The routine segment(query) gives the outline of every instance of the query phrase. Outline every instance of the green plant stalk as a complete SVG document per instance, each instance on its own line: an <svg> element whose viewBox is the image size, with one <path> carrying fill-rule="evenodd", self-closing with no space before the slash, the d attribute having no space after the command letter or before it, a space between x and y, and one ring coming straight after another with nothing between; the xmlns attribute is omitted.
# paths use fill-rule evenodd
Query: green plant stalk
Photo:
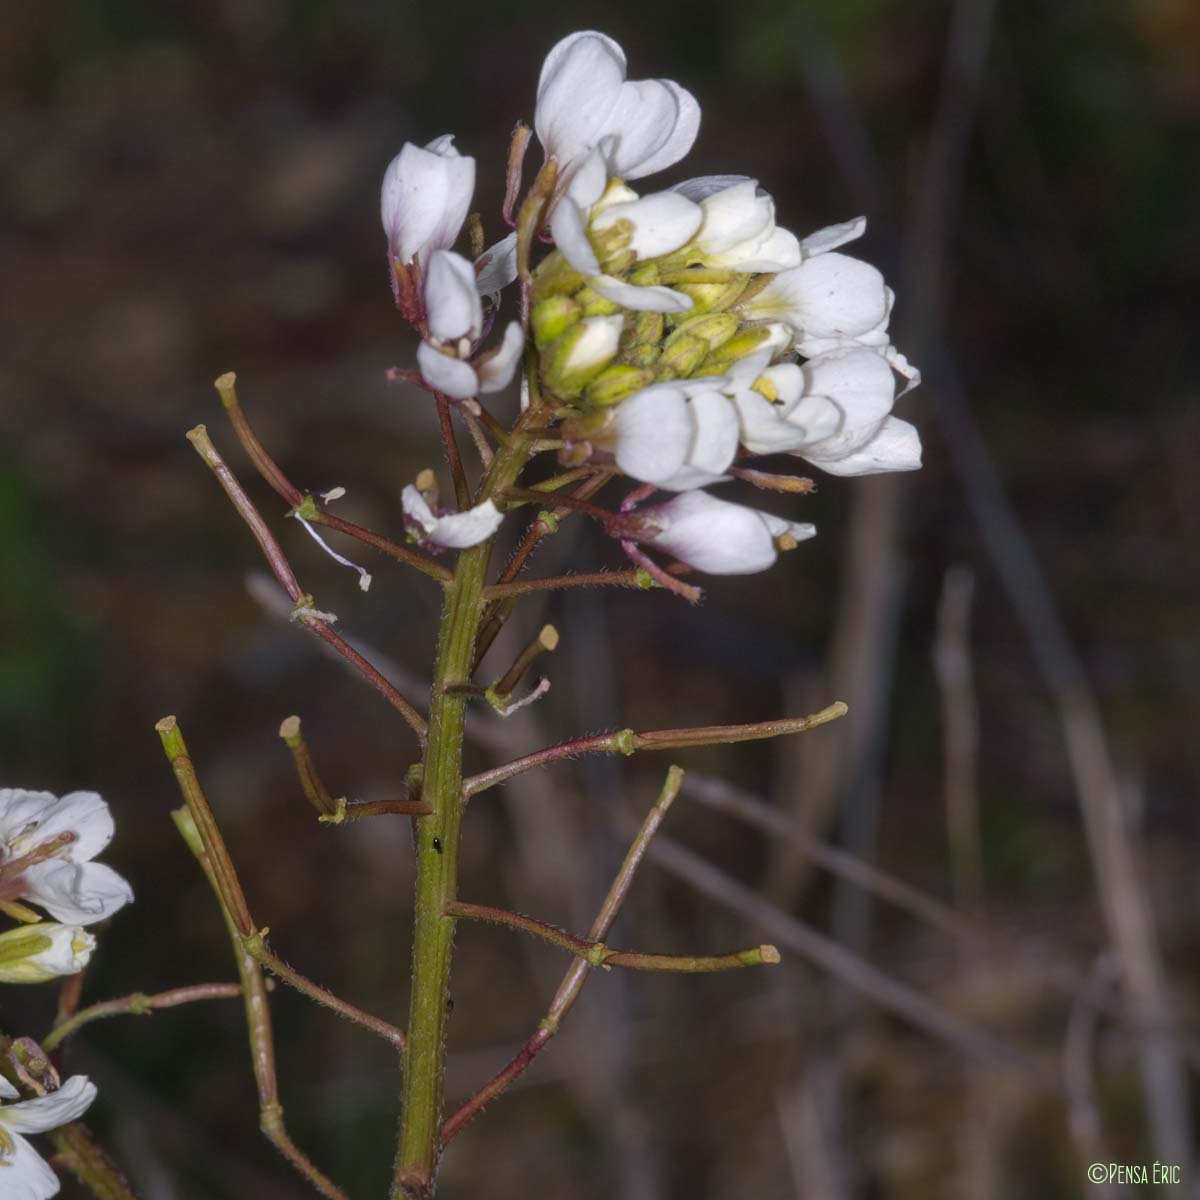
<svg viewBox="0 0 1200 1200"><path fill-rule="evenodd" d="M455 918L446 909L457 897L457 867L461 821L466 802L463 792L462 749L466 696L459 690L470 681L478 635L484 612L483 589L492 546L492 539L460 553L452 581L446 587L435 668L424 765L422 798L434 811L416 820L417 871L413 945L412 987L402 1094L402 1108L392 1191L393 1200L427 1200L432 1196L440 1151L444 1065ZM507 446L500 447L474 501L479 503L513 484L527 461L532 443L519 424Z"/></svg>

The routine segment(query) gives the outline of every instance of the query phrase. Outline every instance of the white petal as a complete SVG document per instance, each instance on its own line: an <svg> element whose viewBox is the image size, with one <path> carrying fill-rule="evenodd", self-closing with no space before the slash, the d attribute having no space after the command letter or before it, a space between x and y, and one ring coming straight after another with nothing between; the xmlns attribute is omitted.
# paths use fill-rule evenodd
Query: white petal
<svg viewBox="0 0 1200 1200"><path fill-rule="evenodd" d="M628 309L639 311L652 311L668 313L687 311L694 306L691 298L666 286L655 285L640 287L607 275L597 275L588 282L597 293Z"/></svg>
<svg viewBox="0 0 1200 1200"><path fill-rule="evenodd" d="M463 257L449 250L438 250L431 255L425 283L425 299L430 335L443 342L454 343L465 337L471 340L478 339L482 325L482 305L473 264Z"/></svg>
<svg viewBox="0 0 1200 1200"><path fill-rule="evenodd" d="M736 456L739 438L739 427L736 410L729 399L717 391L703 391L688 401L693 430L684 467L660 484L665 490L685 491L707 486L720 480Z"/></svg>
<svg viewBox="0 0 1200 1200"><path fill-rule="evenodd" d="M618 171L624 178L637 179L664 170L684 157L695 142L700 127L700 108L694 96L678 84L670 80L655 81L670 91L675 101L676 111L673 124L669 132L654 151L638 162L630 165L623 171ZM630 149L624 148L620 155L621 163L628 162L631 157Z"/></svg>
<svg viewBox="0 0 1200 1200"><path fill-rule="evenodd" d="M808 540L815 536L817 531L815 525L808 523L801 523L789 521L769 513L760 511L756 514L762 519L773 538L789 536L798 541Z"/></svg>
<svg viewBox="0 0 1200 1200"><path fill-rule="evenodd" d="M478 390L478 380L475 370L469 363L442 353L429 343L422 342L417 351L418 364L422 378L432 388L456 399L468 399L475 396Z"/></svg>
<svg viewBox="0 0 1200 1200"><path fill-rule="evenodd" d="M881 273L869 264L842 254L831 252L822 254L780 274L745 307L746 316L786 320L799 333L801 353L811 354L873 334L885 327L890 307L890 298Z"/></svg>
<svg viewBox="0 0 1200 1200"><path fill-rule="evenodd" d="M599 276L601 269L593 249L587 237L584 213L571 197L563 196L556 205L550 218L550 228L555 244L573 268L586 277Z"/></svg>
<svg viewBox="0 0 1200 1200"><path fill-rule="evenodd" d="M770 273L782 271L798 266L802 259L800 244L795 235L786 229L776 227L769 236L751 251L747 251L732 261L734 252L717 257L729 266L736 266L740 271Z"/></svg>
<svg viewBox="0 0 1200 1200"><path fill-rule="evenodd" d="M918 431L909 423L894 417L888 417L874 437L858 450L844 457L830 460L811 458L806 451L803 456L830 474L838 476L850 476L919 469L921 465L921 445Z"/></svg>
<svg viewBox="0 0 1200 1200"><path fill-rule="evenodd" d="M517 274L516 251L516 235L515 231L486 250L475 262L476 278L475 282L478 292L482 295L495 295L515 280Z"/></svg>
<svg viewBox="0 0 1200 1200"><path fill-rule="evenodd" d="M617 408L610 433L605 439L597 439L597 444L612 450L618 466L626 475L643 482L654 483L670 478L683 467L695 432L694 424L682 391L669 385L660 385L644 389L627 398Z"/></svg>
<svg viewBox="0 0 1200 1200"><path fill-rule="evenodd" d="M402 491L402 507L404 514L417 523L426 534L430 533L436 527L437 518L420 491L414 485L406 485Z"/></svg>
<svg viewBox="0 0 1200 1200"><path fill-rule="evenodd" d="M633 228L629 245L639 260L651 259L670 253L686 244L700 227L703 215L700 207L676 192L660 192L630 202L610 206L592 220L592 228L602 232L610 228L618 221L629 221Z"/></svg>
<svg viewBox="0 0 1200 1200"><path fill-rule="evenodd" d="M490 499L466 511L438 516L434 514L420 492L413 485L407 485L402 492L402 510L424 530L426 540L448 548L461 549L475 545L491 536L502 522L502 515Z"/></svg>
<svg viewBox="0 0 1200 1200"><path fill-rule="evenodd" d="M696 241L701 251L708 255L719 255L733 248L761 237L774 220L774 206L770 197L759 190L756 180L748 179L710 194L703 202L703 225Z"/></svg>
<svg viewBox="0 0 1200 1200"><path fill-rule="evenodd" d="M6 847L14 857L38 844L23 835L36 833L47 813L56 808L59 803L58 797L49 792L12 788L0 789L0 847ZM14 848L20 838L22 849Z"/></svg>
<svg viewBox="0 0 1200 1200"><path fill-rule="evenodd" d="M761 373L773 387L777 395L777 403L786 413L804 396L806 388L806 379L802 369L796 362L784 362L766 368ZM758 379L757 375L752 382Z"/></svg>
<svg viewBox="0 0 1200 1200"><path fill-rule="evenodd" d="M63 861L85 862L99 854L111 841L114 830L113 818L106 802L95 792L74 792L58 798L47 792L27 792L20 789L0 790L0 839L14 858L23 855L64 833L74 833L75 839L60 855Z"/></svg>
<svg viewBox="0 0 1200 1200"><path fill-rule="evenodd" d="M427 255L433 251L453 245L467 215L474 189L475 163L473 158L459 155L450 144L450 135L442 135L424 149L410 143L405 145L386 170L381 192L381 214L391 253L397 261L406 264L419 254Z"/></svg>
<svg viewBox="0 0 1200 1200"><path fill-rule="evenodd" d="M524 335L521 325L514 321L507 325L499 348L495 354L480 365L478 369L479 389L481 393L490 393L502 390L511 382L524 348Z"/></svg>
<svg viewBox="0 0 1200 1200"><path fill-rule="evenodd" d="M600 144L590 152L577 167L570 179L566 194L585 212L598 202L605 192L609 177L607 155L611 151L612 143L611 139L601 139Z"/></svg>
<svg viewBox="0 0 1200 1200"><path fill-rule="evenodd" d="M31 866L24 874L23 897L45 909L58 921L70 924L87 925L105 919L133 900L132 888L124 878L106 865L92 862L78 864L51 860Z"/></svg>
<svg viewBox="0 0 1200 1200"><path fill-rule="evenodd" d="M547 155L556 157L561 169L565 169L594 146L616 104L625 75L625 57L619 45L612 39L597 32L581 31L564 38L551 49L543 65L538 87L534 126Z"/></svg>
<svg viewBox="0 0 1200 1200"><path fill-rule="evenodd" d="M792 450L804 444L806 439L804 431L789 424L780 406L775 405L757 392L748 389L736 393L733 398L740 420L741 440L746 449L755 454L767 454Z"/></svg>
<svg viewBox="0 0 1200 1200"><path fill-rule="evenodd" d="M698 203L702 202L716 193L747 182L757 183L749 177L738 175L712 175L693 178L673 185L671 189Z"/></svg>
<svg viewBox="0 0 1200 1200"><path fill-rule="evenodd" d="M464 512L448 514L439 518L434 529L429 535L429 540L448 548L459 549L471 547L487 539L497 530L504 518L490 499Z"/></svg>
<svg viewBox="0 0 1200 1200"><path fill-rule="evenodd" d="M562 375L575 375L606 364L616 355L624 322L623 316L615 315L586 317L570 330L570 348L565 360L558 366Z"/></svg>
<svg viewBox="0 0 1200 1200"><path fill-rule="evenodd" d="M23 1133L42 1133L76 1120L88 1109L96 1095L96 1087L85 1076L78 1075L69 1077L58 1089L43 1096L25 1100L0 1108L0 1123L7 1129Z"/></svg>
<svg viewBox="0 0 1200 1200"><path fill-rule="evenodd" d="M46 1200L59 1194L60 1182L54 1172L33 1146L21 1134L11 1133L12 1151L7 1154L0 1146L0 1191L7 1200ZM8 1110L0 1108L0 1125Z"/></svg>
<svg viewBox="0 0 1200 1200"><path fill-rule="evenodd" d="M892 370L883 356L870 349L856 347L815 357L806 362L802 368L806 383L806 396L826 396L835 403L844 414L842 431L850 434L864 427L875 427L892 410L895 388Z"/></svg>
<svg viewBox="0 0 1200 1200"><path fill-rule="evenodd" d="M754 573L768 568L776 561L777 553L771 533L759 514L753 509L716 499L703 492L694 491L681 494L664 504L643 511L666 528L652 539L653 545L706 573L736 575Z"/></svg>
<svg viewBox="0 0 1200 1200"><path fill-rule="evenodd" d="M0 1075L0 1099L8 1099L19 1098L20 1094L16 1087L6 1078Z"/></svg>
<svg viewBox="0 0 1200 1200"><path fill-rule="evenodd" d="M862 236L866 230L867 222L863 215L850 221L829 226L815 232L800 241L800 247L805 259L828 252Z"/></svg>

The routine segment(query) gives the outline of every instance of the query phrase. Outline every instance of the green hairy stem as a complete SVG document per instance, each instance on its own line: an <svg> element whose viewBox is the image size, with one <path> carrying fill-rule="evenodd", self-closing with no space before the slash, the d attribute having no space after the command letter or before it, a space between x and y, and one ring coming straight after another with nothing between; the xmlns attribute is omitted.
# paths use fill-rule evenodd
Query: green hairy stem
<svg viewBox="0 0 1200 1200"><path fill-rule="evenodd" d="M392 1200L427 1200L432 1194L439 1159L444 1065L455 918L447 911L457 897L457 869L460 829L465 803L462 766L463 723L467 698L460 689L470 680L484 607L483 590L493 539L461 551L452 580L446 586L435 669L424 765L422 799L433 812L416 820L417 873L411 998L402 1095L402 1112L392 1188ZM479 503L513 484L528 460L530 441L518 428L497 454L475 500Z"/></svg>

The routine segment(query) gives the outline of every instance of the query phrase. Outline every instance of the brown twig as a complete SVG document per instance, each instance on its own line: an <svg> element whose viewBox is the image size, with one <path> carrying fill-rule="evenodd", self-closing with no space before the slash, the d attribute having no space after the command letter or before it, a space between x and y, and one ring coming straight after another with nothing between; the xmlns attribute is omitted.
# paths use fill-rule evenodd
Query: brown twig
<svg viewBox="0 0 1200 1200"><path fill-rule="evenodd" d="M57 1023L53 1029L41 1042L42 1048L49 1053L86 1024L99 1019L120 1015L146 1015L158 1009L170 1008L201 1000L235 998L243 994L239 983L213 983L182 986L155 994L137 993L87 1006L67 1019Z"/></svg>
<svg viewBox="0 0 1200 1200"><path fill-rule="evenodd" d="M643 570L604 571L565 575L529 580L518 580L490 585L483 589L483 598L488 601L508 599L538 592L562 590L579 587L621 587L648 590L658 586Z"/></svg>
<svg viewBox="0 0 1200 1200"><path fill-rule="evenodd" d="M252 919L229 852L190 758L175 717L165 717L157 723L156 728L186 803L189 821L195 827L197 843L203 850L207 869L237 939L239 949L278 977L322 1006L382 1037L401 1051L404 1046L404 1034L399 1029L351 1004L297 972L271 951L265 941L267 929L259 929Z"/></svg>
<svg viewBox="0 0 1200 1200"><path fill-rule="evenodd" d="M843 703L836 702L819 712L808 716L741 725L699 727L639 732L629 729L577 739L537 751L465 779L464 794L470 797L528 770L563 759L590 753L618 753L628 756L640 750L663 750L751 741L804 732L842 717L847 710Z"/></svg>
<svg viewBox="0 0 1200 1200"><path fill-rule="evenodd" d="M376 669L329 628L329 617L316 611L312 606L310 597L302 593L289 562L261 516L211 442L203 425L198 425L186 435L201 457L214 473L239 514L251 529L277 579L295 605L293 619L330 645L359 671L375 689L395 707L420 739L424 739L427 729L426 721L390 684Z"/></svg>
<svg viewBox="0 0 1200 1200"><path fill-rule="evenodd" d="M600 940L579 938L557 927L513 911L455 900L447 904L443 911L449 916L495 924L540 938L584 960L591 966L604 968L619 967L642 970L684 973L703 973L743 967L779 963L779 955L775 946L761 945L742 951L712 956L674 955L620 951L606 945Z"/></svg>
<svg viewBox="0 0 1200 1200"><path fill-rule="evenodd" d="M439 423L443 444L453 480L457 506L460 511L465 511L471 507L470 489L453 426L450 400L441 392L434 392Z"/></svg>
<svg viewBox="0 0 1200 1200"><path fill-rule="evenodd" d="M532 1063L558 1031L564 1018L574 1004L590 972L590 964L582 959L576 959L566 973L538 1027L508 1064L455 1111L442 1125L440 1139L444 1147L493 1100L503 1093ZM607 936L628 894L637 870L679 790L684 774L680 768L673 766L669 769L660 795L635 834L625 858L589 931L589 938L597 942Z"/></svg>
<svg viewBox="0 0 1200 1200"><path fill-rule="evenodd" d="M279 733L292 755L300 786L306 798L318 814L327 816L334 813L337 803L324 784L313 762L306 742L301 731L301 722L299 716L291 715L280 724Z"/></svg>

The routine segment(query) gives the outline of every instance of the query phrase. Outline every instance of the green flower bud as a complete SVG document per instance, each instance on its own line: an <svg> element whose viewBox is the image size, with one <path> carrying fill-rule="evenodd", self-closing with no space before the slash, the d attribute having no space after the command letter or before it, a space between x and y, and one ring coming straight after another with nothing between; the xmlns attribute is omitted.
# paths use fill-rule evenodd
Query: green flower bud
<svg viewBox="0 0 1200 1200"><path fill-rule="evenodd" d="M587 316L571 327L541 353L541 375L547 387L561 399L573 399L614 360L617 353L623 321L621 316Z"/></svg>
<svg viewBox="0 0 1200 1200"><path fill-rule="evenodd" d="M627 323L622 339L622 347L625 349L644 344L651 344L656 347L663 337L665 322L663 313L646 311L633 314L633 319Z"/></svg>
<svg viewBox="0 0 1200 1200"><path fill-rule="evenodd" d="M0 983L39 983L58 976L75 974L86 966L95 945L95 938L84 929L52 922L39 922L20 926L0 934Z"/></svg>
<svg viewBox="0 0 1200 1200"><path fill-rule="evenodd" d="M744 328L728 340L702 362L698 374L722 374L736 362L752 353L772 336L771 330L763 326Z"/></svg>
<svg viewBox="0 0 1200 1200"><path fill-rule="evenodd" d="M582 306L567 295L550 296L536 305L529 314L535 343L538 349L542 349L562 335L570 327L580 320L583 315Z"/></svg>
<svg viewBox="0 0 1200 1200"><path fill-rule="evenodd" d="M722 312L730 308L741 299L745 289L747 276L735 276L726 282L698 282L672 283L671 287L694 300L691 314Z"/></svg>
<svg viewBox="0 0 1200 1200"><path fill-rule="evenodd" d="M602 296L589 286L583 286L574 293L574 298L581 307L584 316L603 316L615 314L621 311L619 304Z"/></svg>
<svg viewBox="0 0 1200 1200"><path fill-rule="evenodd" d="M659 378L668 378L661 372L666 371L673 373L668 377L675 378L690 376L709 354L710 349L707 341L700 337L687 333L670 337L664 346L659 362Z"/></svg>
<svg viewBox="0 0 1200 1200"><path fill-rule="evenodd" d="M620 360L623 364L635 367L654 367L659 361L661 350L657 343L647 343L634 346L620 355Z"/></svg>
<svg viewBox="0 0 1200 1200"><path fill-rule="evenodd" d="M599 406L609 406L614 405L652 382L656 375L652 369L619 364L614 364L603 371L585 388L582 399L589 404Z"/></svg>
<svg viewBox="0 0 1200 1200"><path fill-rule="evenodd" d="M698 338L704 341L710 353L715 351L731 338L738 331L739 321L735 316L725 313L714 313L689 318L680 323L664 343L664 351L668 351L680 338L688 336Z"/></svg>

